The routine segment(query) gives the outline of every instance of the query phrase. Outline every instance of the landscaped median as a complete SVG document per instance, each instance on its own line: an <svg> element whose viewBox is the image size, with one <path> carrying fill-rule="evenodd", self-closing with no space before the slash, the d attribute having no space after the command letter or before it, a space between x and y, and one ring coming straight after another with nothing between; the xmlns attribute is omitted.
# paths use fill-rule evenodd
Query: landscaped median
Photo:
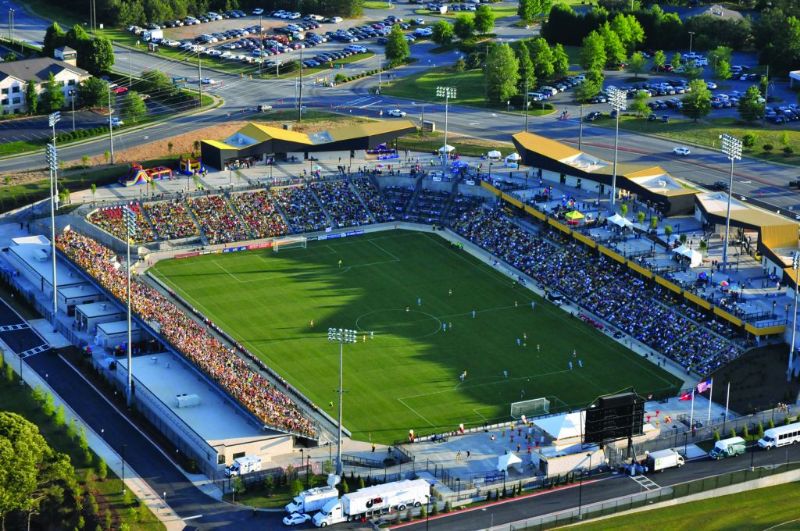
<svg viewBox="0 0 800 531"><path fill-rule="evenodd" d="M744 141L744 155L784 164L800 165L800 131L782 126L764 126L761 122L747 123L735 118L719 118L695 122L688 119L676 119L671 115L668 124L661 121L649 121L645 119L624 114L620 118L620 128L640 133L663 137L674 141L678 144L686 143L720 150L720 135L727 133ZM601 126L613 127L614 122L605 116L594 123Z"/></svg>

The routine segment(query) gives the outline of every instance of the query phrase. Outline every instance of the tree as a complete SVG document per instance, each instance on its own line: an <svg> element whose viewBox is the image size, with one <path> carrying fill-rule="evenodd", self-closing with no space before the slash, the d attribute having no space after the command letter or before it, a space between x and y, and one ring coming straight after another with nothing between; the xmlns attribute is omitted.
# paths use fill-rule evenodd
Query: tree
<svg viewBox="0 0 800 531"><path fill-rule="evenodd" d="M52 25L47 28L43 42L42 52L44 56L50 57L54 57L54 50L64 45L65 43L65 34L56 21Z"/></svg>
<svg viewBox="0 0 800 531"><path fill-rule="evenodd" d="M607 21L600 29L600 34L603 39L605 47L607 64L615 67L626 60L627 56L625 47L621 39L613 30Z"/></svg>
<svg viewBox="0 0 800 531"><path fill-rule="evenodd" d="M516 50L516 55L519 65L519 71L518 92L523 94L526 90L531 91L535 86L536 80L533 62L531 61L529 48L524 41L520 41Z"/></svg>
<svg viewBox="0 0 800 531"><path fill-rule="evenodd" d="M634 52L631 56L628 63L628 71L634 74L634 78L638 80L638 75L644 70L646 61L644 57L641 52Z"/></svg>
<svg viewBox="0 0 800 531"><path fill-rule="evenodd" d="M673 229L672 225L666 225L664 228L664 230L667 241L669 241L669 239L672 234L674 229Z"/></svg>
<svg viewBox="0 0 800 531"><path fill-rule="evenodd" d="M106 82L96 77L90 77L79 86L78 93L82 105L89 107L97 107L106 102L108 93L108 86Z"/></svg>
<svg viewBox="0 0 800 531"><path fill-rule="evenodd" d="M115 61L112 44L110 40L104 37L95 37L86 47L85 57L83 61L84 68L93 74L98 75L110 71Z"/></svg>
<svg viewBox="0 0 800 531"><path fill-rule="evenodd" d="M554 75L555 71L552 51L547 41L543 38L539 37L531 40L528 46L530 52L531 60L533 64L535 77L542 81L551 79Z"/></svg>
<svg viewBox="0 0 800 531"><path fill-rule="evenodd" d="M502 44L490 48L487 60L487 90L489 101L495 104L503 104L517 93L517 84L519 77L519 64L511 47L507 44Z"/></svg>
<svg viewBox="0 0 800 531"><path fill-rule="evenodd" d="M632 103L630 107L638 115L636 116L647 117L652 113L652 109L648 105L649 94L643 90L639 90L636 94Z"/></svg>
<svg viewBox="0 0 800 531"><path fill-rule="evenodd" d="M533 22L538 14L536 10L538 2L535 0L519 0L517 14L524 23L529 24Z"/></svg>
<svg viewBox="0 0 800 531"><path fill-rule="evenodd" d="M122 114L125 119L134 122L134 123L147 114L147 108L140 94L135 91L128 91L124 97L122 103Z"/></svg>
<svg viewBox="0 0 800 531"><path fill-rule="evenodd" d="M638 44L644 43L645 34L641 25L634 15L627 15L620 13L615 16L611 22L611 28L618 36L628 53L633 52Z"/></svg>
<svg viewBox="0 0 800 531"><path fill-rule="evenodd" d="M454 23L454 33L462 40L470 39L473 35L475 30L473 18L465 14L462 14L457 17Z"/></svg>
<svg viewBox="0 0 800 531"><path fill-rule="evenodd" d="M595 70L591 70L586 73L586 77L583 83L579 84L576 89L576 97L579 101L584 103L586 102L598 94L602 89L603 82L604 78L602 72Z"/></svg>
<svg viewBox="0 0 800 531"><path fill-rule="evenodd" d="M587 70L602 71L606 64L607 58L605 43L603 38L597 31L593 31L584 38L581 53L581 65Z"/></svg>
<svg viewBox="0 0 800 531"><path fill-rule="evenodd" d="M454 35L453 25L449 22L445 20L439 20L432 28L432 41L440 45L446 45L452 42Z"/></svg>
<svg viewBox="0 0 800 531"><path fill-rule="evenodd" d="M696 122L699 119L704 117L710 113L711 109L711 93L707 87L706 83L702 80L694 80L689 83L691 91L684 96L682 112L687 116L691 118Z"/></svg>
<svg viewBox="0 0 800 531"><path fill-rule="evenodd" d="M715 63L714 69L715 77L721 80L726 80L730 78L731 74L730 64L727 60L721 59Z"/></svg>
<svg viewBox="0 0 800 531"><path fill-rule="evenodd" d="M666 56L662 50L657 50L653 55L653 65L658 72L665 66L666 62Z"/></svg>
<svg viewBox="0 0 800 531"><path fill-rule="evenodd" d="M680 67L682 63L682 55L678 52L676 52L673 56L671 62L671 66L676 69Z"/></svg>
<svg viewBox="0 0 800 531"><path fill-rule="evenodd" d="M65 98L62 88L55 80L53 73L51 72L48 79L44 87L44 94L42 98L43 107L45 112L50 113L60 110L64 106Z"/></svg>
<svg viewBox="0 0 800 531"><path fill-rule="evenodd" d="M25 90L25 98L28 109L28 113L33 115L38 113L39 107L39 97L36 90L37 86L37 82L34 80L29 80L26 85Z"/></svg>
<svg viewBox="0 0 800 531"><path fill-rule="evenodd" d="M562 44L558 43L552 49L552 56L553 74L557 77L563 77L568 73L570 65L569 57Z"/></svg>
<svg viewBox="0 0 800 531"><path fill-rule="evenodd" d="M628 212L628 206L626 203L622 203L620 206L620 213L623 218L625 218Z"/></svg>
<svg viewBox="0 0 800 531"><path fill-rule="evenodd" d="M765 104L761 102L762 98L761 94L756 86L750 86L747 90L741 101L740 99L738 110L742 119L748 122L752 122L759 119L763 116L765 108ZM753 144L756 142L753 139Z"/></svg>
<svg viewBox="0 0 800 531"><path fill-rule="evenodd" d="M495 15L489 5L481 4L477 8L474 14L473 21L474 28L479 34L484 35L492 31L495 21Z"/></svg>
<svg viewBox="0 0 800 531"><path fill-rule="evenodd" d="M399 64L405 61L410 55L409 45L399 25L394 25L389 35L385 49L385 53L391 64Z"/></svg>

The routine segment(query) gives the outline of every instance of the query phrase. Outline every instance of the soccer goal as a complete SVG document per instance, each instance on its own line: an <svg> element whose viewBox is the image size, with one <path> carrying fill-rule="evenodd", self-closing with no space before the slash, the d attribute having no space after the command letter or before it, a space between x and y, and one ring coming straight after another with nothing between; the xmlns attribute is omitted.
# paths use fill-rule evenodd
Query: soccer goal
<svg viewBox="0 0 800 531"><path fill-rule="evenodd" d="M549 414L550 410L550 400L545 397L511 403L511 417L514 419L520 419L523 415L527 417L534 417Z"/></svg>
<svg viewBox="0 0 800 531"><path fill-rule="evenodd" d="M273 251L277 253L281 250L292 248L307 248L307 238L303 236L292 236L290 237L286 237L274 240L272 246Z"/></svg>

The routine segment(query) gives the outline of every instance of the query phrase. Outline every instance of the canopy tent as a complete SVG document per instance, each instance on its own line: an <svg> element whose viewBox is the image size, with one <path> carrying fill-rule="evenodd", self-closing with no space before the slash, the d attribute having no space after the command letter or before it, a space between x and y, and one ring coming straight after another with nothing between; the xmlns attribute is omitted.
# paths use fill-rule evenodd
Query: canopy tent
<svg viewBox="0 0 800 531"><path fill-rule="evenodd" d="M499 160L502 156L501 152L497 150L494 150L487 152L487 157L490 159Z"/></svg>
<svg viewBox="0 0 800 531"><path fill-rule="evenodd" d="M504 159L507 161L512 161L516 162L520 160L521 160L521 156L517 153L515 152L510 154Z"/></svg>
<svg viewBox="0 0 800 531"><path fill-rule="evenodd" d="M632 227L633 223L627 219L616 213L608 218L608 222L621 227Z"/></svg>
<svg viewBox="0 0 800 531"><path fill-rule="evenodd" d="M439 153L443 153L446 151L448 154L456 149L453 146L449 145L445 145L441 147L440 147L438 151Z"/></svg>
<svg viewBox="0 0 800 531"><path fill-rule="evenodd" d="M673 252L679 255L689 259L690 263L690 267L694 268L700 266L702 263L702 254L699 252L691 249L685 245L681 245L681 246L673 250Z"/></svg>
<svg viewBox="0 0 800 531"><path fill-rule="evenodd" d="M508 469L512 465L521 464L522 460L513 453L510 453L503 455L498 458L497 471L502 472Z"/></svg>
<svg viewBox="0 0 800 531"><path fill-rule="evenodd" d="M566 219L569 224L578 224L585 216L577 210L568 212L564 215Z"/></svg>
<svg viewBox="0 0 800 531"><path fill-rule="evenodd" d="M535 420L536 426L549 435L556 441L577 437L581 437L585 420L585 411L578 412L551 416Z"/></svg>

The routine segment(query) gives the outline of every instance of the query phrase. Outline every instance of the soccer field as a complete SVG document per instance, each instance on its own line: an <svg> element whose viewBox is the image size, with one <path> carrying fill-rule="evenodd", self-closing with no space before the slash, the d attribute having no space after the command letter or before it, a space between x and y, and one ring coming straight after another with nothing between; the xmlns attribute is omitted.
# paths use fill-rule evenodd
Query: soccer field
<svg viewBox="0 0 800 531"><path fill-rule="evenodd" d="M344 423L355 438L388 443L404 438L412 427L419 435L456 429L459 423L474 425L508 420L510 402L541 397L551 398L551 408L588 405L596 396L634 386L640 394L677 389L679 380L565 312L433 234L404 231L388 231L344 239L310 242L307 249L259 250L159 262L151 271L334 417L338 382L338 346L327 340L328 327L354 328L360 332L357 343L344 346ZM466 370L464 382L458 377Z"/></svg>

